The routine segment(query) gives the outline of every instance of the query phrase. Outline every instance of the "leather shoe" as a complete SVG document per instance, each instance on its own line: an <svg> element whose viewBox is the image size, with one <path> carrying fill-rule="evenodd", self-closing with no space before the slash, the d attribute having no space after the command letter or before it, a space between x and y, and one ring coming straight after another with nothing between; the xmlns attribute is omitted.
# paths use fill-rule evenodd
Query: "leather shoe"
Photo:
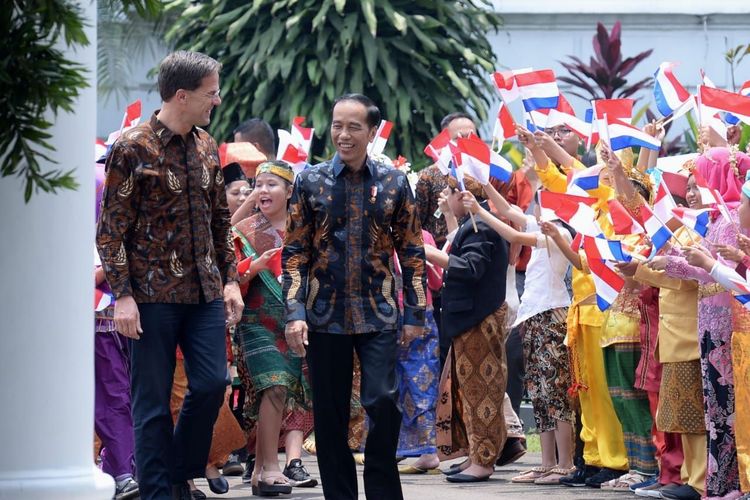
<svg viewBox="0 0 750 500"><path fill-rule="evenodd" d="M212 479L206 478L207 482L210 489L213 493L218 494L226 494L229 490L229 483L223 475L221 475L217 478Z"/></svg>
<svg viewBox="0 0 750 500"><path fill-rule="evenodd" d="M663 498L681 500L697 500L701 498L701 494L688 484L684 484L678 486L670 485L660 490Z"/></svg>
<svg viewBox="0 0 750 500"><path fill-rule="evenodd" d="M514 462L521 458L526 452L525 440L518 438L508 438L500 455L496 462L496 466L503 466Z"/></svg>
<svg viewBox="0 0 750 500"><path fill-rule="evenodd" d="M192 497L191 491L187 482L180 482L172 485L172 500L193 500Z"/></svg>
<svg viewBox="0 0 750 500"><path fill-rule="evenodd" d="M456 474L450 475L446 477L447 481L455 483L470 483L487 481L490 476L474 476L469 474L460 473Z"/></svg>

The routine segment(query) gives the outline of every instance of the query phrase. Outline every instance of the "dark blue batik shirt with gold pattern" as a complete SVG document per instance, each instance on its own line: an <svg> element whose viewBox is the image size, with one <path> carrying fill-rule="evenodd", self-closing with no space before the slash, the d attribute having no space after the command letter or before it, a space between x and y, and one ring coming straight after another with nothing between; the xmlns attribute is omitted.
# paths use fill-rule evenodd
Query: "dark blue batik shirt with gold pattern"
<svg viewBox="0 0 750 500"><path fill-rule="evenodd" d="M346 166L337 154L332 160L310 167L301 172L295 181L282 256L283 264L283 288L287 312L287 321L306 320L310 331L340 334L357 334L385 331L395 331L398 327L399 309L391 261L395 249L402 269L404 295L403 308L404 325L423 326L426 303L425 288L425 256L420 224L414 199L405 174L392 167L367 159L364 168L356 171Z"/></svg>

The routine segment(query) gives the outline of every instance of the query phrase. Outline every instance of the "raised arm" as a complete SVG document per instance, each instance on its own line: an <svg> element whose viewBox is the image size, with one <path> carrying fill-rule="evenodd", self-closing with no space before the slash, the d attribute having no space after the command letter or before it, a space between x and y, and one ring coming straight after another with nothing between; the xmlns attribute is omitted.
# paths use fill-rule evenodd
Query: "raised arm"
<svg viewBox="0 0 750 500"><path fill-rule="evenodd" d="M571 248L570 243L565 240L557 226L550 222L542 221L540 224L540 228L543 234L554 241L568 261L578 270L583 270L584 268L580 254Z"/></svg>
<svg viewBox="0 0 750 500"><path fill-rule="evenodd" d="M497 215L503 217L520 226L524 226L526 222L526 216L521 209L512 205L497 191L493 185L488 183L487 185L483 186L485 192L497 211Z"/></svg>
<svg viewBox="0 0 750 500"><path fill-rule="evenodd" d="M504 239L509 242L529 246L537 246L537 238L535 234L520 232L497 218L481 206L471 192L465 191L462 194L462 201L469 211L478 216L494 230ZM526 219L525 216L521 219L521 225L526 226ZM500 199L504 200L501 196Z"/></svg>

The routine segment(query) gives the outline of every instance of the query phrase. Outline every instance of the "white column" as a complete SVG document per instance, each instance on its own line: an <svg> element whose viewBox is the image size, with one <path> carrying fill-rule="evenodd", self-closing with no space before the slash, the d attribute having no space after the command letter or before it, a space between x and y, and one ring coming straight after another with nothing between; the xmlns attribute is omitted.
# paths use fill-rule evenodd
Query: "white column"
<svg viewBox="0 0 750 500"><path fill-rule="evenodd" d="M58 149L52 156L60 162L54 168L75 169L80 188L76 191L62 191L57 194L36 193L27 205L23 198L23 183L16 177L0 178L0 499L26 500L31 499L79 500L112 498L114 490L113 480L93 466L94 349L93 312L94 186L93 153L96 123L96 1L80 3L85 12L90 46L66 52L66 56L85 65L89 72L89 88L83 90L76 104L74 114L60 113L54 120L52 144Z"/></svg>

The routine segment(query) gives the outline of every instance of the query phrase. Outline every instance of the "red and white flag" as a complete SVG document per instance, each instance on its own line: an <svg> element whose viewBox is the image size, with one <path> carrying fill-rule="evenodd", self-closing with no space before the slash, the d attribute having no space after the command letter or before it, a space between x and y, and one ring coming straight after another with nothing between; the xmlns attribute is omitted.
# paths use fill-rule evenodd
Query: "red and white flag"
<svg viewBox="0 0 750 500"><path fill-rule="evenodd" d="M368 156L381 155L385 148L393 127L393 123L385 120L381 120L375 138L368 144Z"/></svg>
<svg viewBox="0 0 750 500"><path fill-rule="evenodd" d="M119 138L121 134L139 124L142 116L142 104L140 99L138 99L127 106L121 125L120 129L110 133L105 143L107 145L111 145Z"/></svg>
<svg viewBox="0 0 750 500"><path fill-rule="evenodd" d="M701 85L699 89L700 102L705 108L709 108L712 112L719 111L724 111L730 113L746 124L750 124L750 97L736 93ZM704 120L707 117L701 113Z"/></svg>
<svg viewBox="0 0 750 500"><path fill-rule="evenodd" d="M500 104L493 131L493 137L500 145L506 140L515 136L516 134L515 128L516 124L512 116L505 103L501 101Z"/></svg>
<svg viewBox="0 0 750 500"><path fill-rule="evenodd" d="M433 161L437 163L439 161L441 152L447 147L450 141L450 135L447 129L444 129L436 136L431 140L429 144L425 147L424 151Z"/></svg>

